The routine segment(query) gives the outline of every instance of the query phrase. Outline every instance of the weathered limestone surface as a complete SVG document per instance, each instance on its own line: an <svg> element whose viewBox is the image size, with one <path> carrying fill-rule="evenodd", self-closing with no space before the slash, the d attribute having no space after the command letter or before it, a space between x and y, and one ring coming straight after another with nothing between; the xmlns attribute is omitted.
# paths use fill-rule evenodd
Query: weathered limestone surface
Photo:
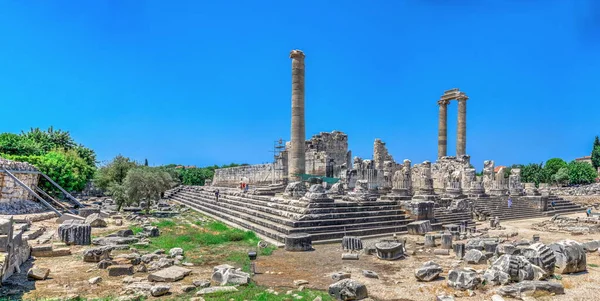
<svg viewBox="0 0 600 301"><path fill-rule="evenodd" d="M556 258L556 272L563 274L573 273L585 271L587 267L586 253L582 245L576 241L570 240L564 240L551 244L548 247L553 251Z"/></svg>
<svg viewBox="0 0 600 301"><path fill-rule="evenodd" d="M91 244L91 226L80 221L74 220L68 220L59 226L58 231L58 235L63 242L67 244L80 245L87 245Z"/></svg>
<svg viewBox="0 0 600 301"><path fill-rule="evenodd" d="M355 280L351 279L344 279L330 285L328 291L330 296L331 296L337 300L360 300L364 299L368 297L368 293L367 289L365 285Z"/></svg>
<svg viewBox="0 0 600 301"><path fill-rule="evenodd" d="M394 241L383 241L375 244L376 251L378 259L389 260L396 260L404 257L404 247L403 243Z"/></svg>
<svg viewBox="0 0 600 301"><path fill-rule="evenodd" d="M110 254L114 247L110 246L103 246L101 247L93 248L85 250L84 250L83 254L83 258L84 262L99 262L106 259L110 259Z"/></svg>
<svg viewBox="0 0 600 301"><path fill-rule="evenodd" d="M420 281L424 281L428 282L437 279L442 272L443 271L440 265L432 261L427 261L422 267L415 270L415 277Z"/></svg>
<svg viewBox="0 0 600 301"><path fill-rule="evenodd" d="M433 230L432 229L431 222L428 220L421 220L413 222L407 224L407 228L408 234L415 235L423 235Z"/></svg>
<svg viewBox="0 0 600 301"><path fill-rule="evenodd" d="M6 174L0 172L0 214L3 215L36 213L46 211L46 207L38 203L31 194ZM31 163L19 162L0 158L0 169L6 169L12 171L13 175L26 185L30 187L37 186L39 176L35 174L19 173L19 171L38 171Z"/></svg>
<svg viewBox="0 0 600 301"><path fill-rule="evenodd" d="M493 285L507 284L511 282L518 282L526 280L534 280L535 275L533 265L524 256L510 255L503 255L493 262L492 266L485 272L483 277L490 283L495 284Z"/></svg>
<svg viewBox="0 0 600 301"><path fill-rule="evenodd" d="M501 295L504 296L516 298L520 298L524 294L530 294L534 292L545 292L551 294L564 294L564 288L562 284L556 282L542 281L525 281L517 283L510 285L501 287L497 292Z"/></svg>
<svg viewBox="0 0 600 301"><path fill-rule="evenodd" d="M448 285L454 288L463 290L472 289L476 288L481 282L481 280L478 275L476 271L471 269L454 269L449 272L448 277Z"/></svg>
<svg viewBox="0 0 600 301"><path fill-rule="evenodd" d="M288 235L285 239L285 251L308 251L312 250L312 239L310 234L298 233Z"/></svg>
<svg viewBox="0 0 600 301"><path fill-rule="evenodd" d="M191 270L181 267L175 266L171 266L148 275L148 280L158 282L174 282L182 279L191 273Z"/></svg>
<svg viewBox="0 0 600 301"><path fill-rule="evenodd" d="M299 50L292 50L290 54L292 61L292 112L291 133L290 148L288 151L289 155L288 178L291 181L299 180L298 174L305 174L305 96L305 66L304 62L305 56L303 52Z"/></svg>

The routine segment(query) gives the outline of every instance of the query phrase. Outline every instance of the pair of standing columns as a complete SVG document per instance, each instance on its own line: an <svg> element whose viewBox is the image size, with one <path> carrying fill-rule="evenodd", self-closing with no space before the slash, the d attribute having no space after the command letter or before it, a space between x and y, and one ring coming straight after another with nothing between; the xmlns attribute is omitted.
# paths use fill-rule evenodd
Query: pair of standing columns
<svg viewBox="0 0 600 301"><path fill-rule="evenodd" d="M459 157L466 154L466 101L468 98L464 95L455 98L458 102L458 120L457 133L456 156ZM438 136L438 158L447 156L447 105L449 104L451 99L444 99L444 98L438 101L439 108L438 129L439 127Z"/></svg>

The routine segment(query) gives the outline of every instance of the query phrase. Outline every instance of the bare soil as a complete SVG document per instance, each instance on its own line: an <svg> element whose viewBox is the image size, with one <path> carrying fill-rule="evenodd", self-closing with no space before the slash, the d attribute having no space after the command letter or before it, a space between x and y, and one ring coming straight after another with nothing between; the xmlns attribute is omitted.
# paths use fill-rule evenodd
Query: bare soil
<svg viewBox="0 0 600 301"><path fill-rule="evenodd" d="M371 297L376 300L435 300L435 296L442 294L453 294L463 300L490 300L496 288L487 286L481 290L476 290L474 296L469 297L466 292L461 292L447 287L447 272L454 266L468 266L451 256L437 256L416 243L424 238L419 236L406 236L408 243L407 248L410 254L412 250L417 250L414 255L410 255L405 259L394 261L382 261L373 256L361 255L358 261L341 260L342 251L341 244L315 245L315 250L310 252L289 252L279 249L270 256L260 256L256 263L258 274L253 278L257 284L278 289L294 288L293 281L301 279L309 281L307 288L326 290L332 282L330 275L335 272L343 271L350 272L353 278L366 284ZM88 246L71 246L73 255L60 257L45 257L35 258L33 262L36 266L51 268L50 278L43 281L31 282L33 288L23 293L23 299L34 299L66 296L75 294L85 298L96 298L120 295L124 286L122 281L125 276L117 277L109 277L106 270L97 269L95 263L85 263L82 259L82 252ZM588 272L575 275L564 275L561 281L566 289L566 295L539 297L538 300L597 300L597 289L600 285L600 268L588 266ZM591 239L600 239L597 235L572 236L568 234L542 232L531 229L532 224L549 218L541 218L501 223L506 232L518 231L519 235L509 240L531 239L534 234L539 234L542 242L549 243L564 239L573 239L581 242ZM192 274L181 281L171 284L172 298L181 293L181 286L190 284L197 279L210 279L212 268L218 260L207 260L203 265L190 267ZM431 282L418 282L414 276L414 270L430 259L443 266L444 272L439 280ZM93 235L98 236L121 229L128 228L126 224L119 227L112 225L107 228L93 229ZM587 256L588 265L600 265L600 258L596 252ZM370 270L379 274L379 279L366 278L362 274L362 270ZM97 276L104 278L99 285L90 285L87 280ZM56 224L52 220L40 222L56 229ZM485 269L487 265L467 265L477 269ZM148 273L136 273L133 277L147 277ZM126 253L129 251L114 251L113 254ZM220 258L217 251L214 258Z"/></svg>

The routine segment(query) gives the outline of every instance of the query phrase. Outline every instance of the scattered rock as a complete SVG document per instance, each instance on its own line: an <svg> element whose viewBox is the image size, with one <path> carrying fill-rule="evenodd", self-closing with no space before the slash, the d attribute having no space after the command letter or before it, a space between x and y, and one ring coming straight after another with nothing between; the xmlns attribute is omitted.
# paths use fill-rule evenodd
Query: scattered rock
<svg viewBox="0 0 600 301"><path fill-rule="evenodd" d="M299 286L308 284L310 283L306 280L294 280L293 282L294 286Z"/></svg>
<svg viewBox="0 0 600 301"><path fill-rule="evenodd" d="M101 218L99 214L97 213L93 213L86 217L85 222L85 223L90 225L92 227L107 227L107 224L105 220Z"/></svg>
<svg viewBox="0 0 600 301"><path fill-rule="evenodd" d="M161 258L157 261L154 261L149 264L148 269L150 271L154 271L166 268L174 265L174 263L175 263L173 259L165 258Z"/></svg>
<svg viewBox="0 0 600 301"><path fill-rule="evenodd" d="M93 277L88 280L89 283L93 285L96 284L100 283L102 280L102 278L100 277Z"/></svg>
<svg viewBox="0 0 600 301"><path fill-rule="evenodd" d="M111 276L133 275L134 272L133 265L113 265L108 267L108 275Z"/></svg>
<svg viewBox="0 0 600 301"><path fill-rule="evenodd" d="M503 255L493 262L491 267L484 273L483 277L490 283L495 285L506 284L510 282L518 282L526 280L533 280L535 276L533 266L524 256L508 255Z"/></svg>
<svg viewBox="0 0 600 301"><path fill-rule="evenodd" d="M114 264L113 263L111 260L103 260L99 262L97 266L100 269L106 269Z"/></svg>
<svg viewBox="0 0 600 301"><path fill-rule="evenodd" d="M169 252L169 256L173 258L174 257L178 256L182 256L184 253L183 249L181 248L172 248Z"/></svg>
<svg viewBox="0 0 600 301"><path fill-rule="evenodd" d="M221 265L213 268L214 271L212 275L212 280L221 284L222 285L232 284L233 285L247 285L250 281L250 274L243 272L228 265Z"/></svg>
<svg viewBox="0 0 600 301"><path fill-rule="evenodd" d="M331 277L336 282L344 279L348 279L351 278L351 274L350 273L342 272L339 272L332 274Z"/></svg>
<svg viewBox="0 0 600 301"><path fill-rule="evenodd" d="M83 253L83 261L86 262L99 262L106 259L106 260L110 259L110 254L114 247L110 246L101 246L103 247L98 247L84 250Z"/></svg>
<svg viewBox="0 0 600 301"><path fill-rule="evenodd" d="M363 276L368 277L366 278L370 278L379 279L379 278L378 274L372 271L368 270L363 270L362 272Z"/></svg>
<svg viewBox="0 0 600 301"><path fill-rule="evenodd" d="M190 292L196 289L196 286L192 285L185 285L181 287L182 291L188 293L186 292Z"/></svg>
<svg viewBox="0 0 600 301"><path fill-rule="evenodd" d="M128 246L130 244L139 242L137 238L129 237L99 237L101 238L96 238L92 240L92 244L97 245L109 246L110 245L114 246L115 245L124 245Z"/></svg>
<svg viewBox="0 0 600 301"><path fill-rule="evenodd" d="M522 248L520 253L530 262L534 265L539 267L544 270L547 274L552 275L555 269L556 259L554 252L547 246L541 243L536 243L524 248Z"/></svg>
<svg viewBox="0 0 600 301"><path fill-rule="evenodd" d="M195 294L197 295L207 295L217 293L237 292L238 291L236 287L230 286L223 286L219 287L212 287L204 288L200 290Z"/></svg>
<svg viewBox="0 0 600 301"><path fill-rule="evenodd" d="M586 254L582 245L575 241L571 240L564 240L556 243L550 244L548 247L553 251L556 258L556 264L557 272L561 274L574 273L578 272L585 271L587 267Z"/></svg>
<svg viewBox="0 0 600 301"><path fill-rule="evenodd" d="M590 241L582 243L582 246L585 251L589 253L594 252L596 252L600 247L600 240L592 240L594 241Z"/></svg>
<svg viewBox="0 0 600 301"><path fill-rule="evenodd" d="M170 289L170 286L166 285L155 285L150 289L151 295L155 297L162 296L168 293Z"/></svg>
<svg viewBox="0 0 600 301"><path fill-rule="evenodd" d="M503 299L502 296L496 294L491 297L491 301L505 301L504 297Z"/></svg>
<svg viewBox="0 0 600 301"><path fill-rule="evenodd" d="M550 294L564 294L564 288L562 284L554 282L542 281L525 281L521 282L502 287L496 292L502 296L506 296L516 298L520 298L522 294L530 294L534 292L544 291Z"/></svg>
<svg viewBox="0 0 600 301"><path fill-rule="evenodd" d="M455 300L453 296L445 295L441 295L437 296L436 300L439 301L453 301Z"/></svg>
<svg viewBox="0 0 600 301"><path fill-rule="evenodd" d="M415 276L418 280L427 282L432 281L438 278L441 272L443 271L440 265L432 261L427 261L422 267L415 270Z"/></svg>
<svg viewBox="0 0 600 301"><path fill-rule="evenodd" d="M46 268L33 267L28 271L27 275L29 279L36 280L45 280L48 276L50 272L50 269Z"/></svg>
<svg viewBox="0 0 600 301"><path fill-rule="evenodd" d="M144 232L148 234L149 237L156 237L160 236L160 232L158 228L154 226L148 226L144 227Z"/></svg>
<svg viewBox="0 0 600 301"><path fill-rule="evenodd" d="M475 271L470 269L454 269L449 272L448 277L448 285L454 288L464 290L471 289L475 289L481 282L481 280Z"/></svg>
<svg viewBox="0 0 600 301"><path fill-rule="evenodd" d="M481 264L486 262L487 258L483 252L479 250L475 249L471 249L465 254L464 259L467 263L472 264Z"/></svg>
<svg viewBox="0 0 600 301"><path fill-rule="evenodd" d="M210 287L211 283L211 281L209 280L195 280L192 282L194 286L201 288L205 288Z"/></svg>
<svg viewBox="0 0 600 301"><path fill-rule="evenodd" d="M344 279L330 285L328 291L330 296L334 297L337 300L344 300L342 301L351 300L359 300L367 298L368 294L367 289L365 285L355 280L351 279Z"/></svg>
<svg viewBox="0 0 600 301"><path fill-rule="evenodd" d="M148 281L165 282L174 282L182 279L191 273L191 270L182 267L173 266L166 268L148 275Z"/></svg>

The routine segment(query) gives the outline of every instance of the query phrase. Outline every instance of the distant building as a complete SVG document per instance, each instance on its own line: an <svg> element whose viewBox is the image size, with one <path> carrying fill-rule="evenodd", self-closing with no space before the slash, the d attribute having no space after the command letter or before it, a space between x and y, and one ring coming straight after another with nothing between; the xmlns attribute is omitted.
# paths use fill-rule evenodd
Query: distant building
<svg viewBox="0 0 600 301"><path fill-rule="evenodd" d="M500 169L504 168L508 168L505 166L497 166L496 168L495 166L494 173L496 173L500 171Z"/></svg>
<svg viewBox="0 0 600 301"><path fill-rule="evenodd" d="M585 162L591 164L592 164L591 157L592 156L582 156L584 157L576 158L575 161L580 162Z"/></svg>

